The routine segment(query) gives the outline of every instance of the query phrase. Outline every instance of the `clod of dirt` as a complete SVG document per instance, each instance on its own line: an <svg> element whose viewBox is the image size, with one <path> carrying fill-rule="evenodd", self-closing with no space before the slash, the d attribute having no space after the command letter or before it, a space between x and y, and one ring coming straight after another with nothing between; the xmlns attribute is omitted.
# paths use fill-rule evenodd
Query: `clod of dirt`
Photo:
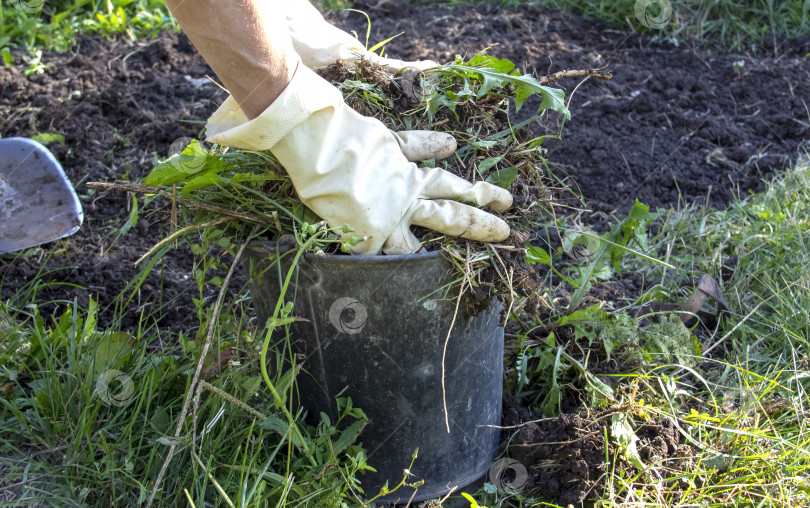
<svg viewBox="0 0 810 508"><path fill-rule="evenodd" d="M616 465L605 462L607 457L613 459L620 456L612 443L605 444L605 429L610 427L610 417L616 412L608 410L588 420L577 414L563 414L558 418L545 419L535 422L523 423L517 431L508 430L504 442L509 438L508 454L529 469L531 475L530 492L538 498L564 506L568 504L578 505L587 500L592 492L599 492L604 484L608 471L615 467L620 471L634 468L621 458ZM637 430L639 455L646 464L661 464L666 459L667 468L684 471L691 465L692 448L681 443L681 437L672 420L664 419L642 425ZM527 415L507 409L504 413L504 426L520 425Z"/></svg>

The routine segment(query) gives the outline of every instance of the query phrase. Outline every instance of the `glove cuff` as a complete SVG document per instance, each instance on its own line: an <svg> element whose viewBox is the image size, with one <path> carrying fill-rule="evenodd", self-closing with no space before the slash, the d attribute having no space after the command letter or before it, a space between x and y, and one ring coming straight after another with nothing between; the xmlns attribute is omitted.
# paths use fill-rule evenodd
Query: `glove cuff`
<svg viewBox="0 0 810 508"><path fill-rule="evenodd" d="M300 64L291 81L274 102L256 118L249 120L231 95L209 118L206 125L206 139L212 143L250 150L269 150L314 113L323 109L337 107L343 100L341 93L313 71Z"/></svg>

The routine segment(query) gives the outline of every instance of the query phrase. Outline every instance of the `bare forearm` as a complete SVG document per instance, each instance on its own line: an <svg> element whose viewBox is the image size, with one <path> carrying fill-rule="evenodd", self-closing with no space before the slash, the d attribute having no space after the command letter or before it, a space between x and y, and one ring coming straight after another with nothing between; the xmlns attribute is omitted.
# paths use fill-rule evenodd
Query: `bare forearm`
<svg viewBox="0 0 810 508"><path fill-rule="evenodd" d="M262 0L166 0L167 5L198 50L236 100L249 119L254 118L267 108L285 88L292 78L300 60L293 48L281 6L276 1Z"/></svg>

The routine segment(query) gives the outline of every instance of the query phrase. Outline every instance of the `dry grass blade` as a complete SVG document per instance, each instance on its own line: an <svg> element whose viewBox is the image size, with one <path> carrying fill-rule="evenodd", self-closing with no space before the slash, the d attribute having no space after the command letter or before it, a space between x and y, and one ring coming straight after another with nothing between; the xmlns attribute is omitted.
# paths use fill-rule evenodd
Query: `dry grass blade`
<svg viewBox="0 0 810 508"><path fill-rule="evenodd" d="M611 80L613 76L610 74L602 72L599 70L592 69L590 70L565 70L537 78L539 82L544 85L550 83L555 82L561 79L571 77L594 77L606 80Z"/></svg>
<svg viewBox="0 0 810 508"><path fill-rule="evenodd" d="M212 342L217 321L230 280L252 235L240 246L240 247L223 282L212 313L205 341L201 350L199 360L189 386L174 434L174 439L156 479L146 504L146 508L150 508L174 453L189 407L194 396L207 355Z"/></svg>
<svg viewBox="0 0 810 508"><path fill-rule="evenodd" d="M229 217L220 217L208 222L200 224L193 224L175 231L160 241L139 258L134 264L138 265L145 259L155 252L162 246L189 232L197 230L202 230L225 223L231 222L233 219Z"/></svg>
<svg viewBox="0 0 810 508"><path fill-rule="evenodd" d="M215 205L202 201L186 198L169 193L165 189L158 187L144 186L139 184L123 183L89 182L85 184L87 188L106 191L132 192L143 194L155 194L192 209L212 212L246 222L263 225L275 225L278 229L277 214L275 211L271 212L272 221L269 221L258 215L238 211Z"/></svg>

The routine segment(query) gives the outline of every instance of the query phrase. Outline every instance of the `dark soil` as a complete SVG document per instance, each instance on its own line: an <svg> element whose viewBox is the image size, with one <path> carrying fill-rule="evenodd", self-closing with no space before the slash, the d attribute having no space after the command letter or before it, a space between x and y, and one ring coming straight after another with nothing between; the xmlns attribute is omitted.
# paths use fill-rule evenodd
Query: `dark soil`
<svg viewBox="0 0 810 508"><path fill-rule="evenodd" d="M57 270L38 279L43 287L37 297L42 301L74 301L86 306L91 296L107 307L140 271L133 263L166 234L165 217L144 213L128 233L119 236L119 229L127 223L132 197L122 193L99 194L83 186L88 181L140 180L152 167L156 157L165 158L173 141L184 136L197 136L203 120L217 107L212 98L223 93L204 76L213 74L184 35L163 34L160 38L143 43L111 42L95 37L78 37L78 45L68 53L44 55L45 72L24 77L25 65L0 69L0 107L4 112L0 133L2 137L27 136L48 132L65 136L65 147L53 142L49 146L78 190L85 215L85 223L77 234L58 243L49 254L37 249L20 257L5 255L0 260L2 298L6 301L23 288L40 271ZM183 294L196 286L191 276L192 256L187 248L181 248L164 258L135 294L133 308L124 318L123 327L138 327L142 309L150 316L143 325L158 324L187 332L198 323L191 294ZM101 325L111 322L115 310L111 307L102 313ZM46 314L57 309L52 303L39 309Z"/></svg>
<svg viewBox="0 0 810 508"><path fill-rule="evenodd" d="M588 80L577 89L570 104L572 119L564 126L562 142L548 143L550 161L572 178L593 210L620 217L637 198L654 207L674 207L693 202L722 207L737 197L762 188L762 179L793 161L810 140L810 65L803 59L810 50L808 39L780 42L761 58L707 51L688 41L657 42L644 35L606 30L600 22L522 5L510 11L492 6L441 8L382 1L372 5L360 1L358 7L372 16L372 40L381 40L405 30L386 50L398 58L449 61L458 53L470 55L488 47L490 55L509 58L529 71L541 75L569 68L605 68L613 73L612 81ZM205 119L224 98L224 93L204 78L212 73L183 35L166 34L144 43L110 42L94 37L79 37L77 47L64 54L44 54L45 73L27 76L18 51L14 67L0 67L1 137L54 133L65 135L65 145L49 145L77 188L85 210L86 224L72 237L19 256L0 255L0 299L9 300L42 272L39 299L84 304L93 296L106 308L140 271L132 263L168 233L164 214L142 213L139 222L124 235L118 233L129 217L130 195L102 194L84 188L85 181L141 180L177 138L197 135ZM512 440L514 455L533 471L534 489L563 504L581 502L606 467L602 428L609 421L564 415L558 419L525 425ZM192 297L197 295L187 246L169 253L135 293L122 327L137 327L141 310L149 311L148 323L186 333L198 325ZM659 421L639 431L644 461L680 454L682 445L668 423ZM364 33L366 20L356 13L334 17L340 26ZM512 425L535 418L526 410L507 409L504 424ZM556 117L531 127L535 135L556 134ZM568 79L559 83L570 95L580 80ZM108 308L101 315L102 325L111 321L114 309ZM44 315L56 311L55 303L42 307ZM529 102L518 116L531 114Z"/></svg>
<svg viewBox="0 0 810 508"><path fill-rule="evenodd" d="M614 413L609 411L586 418L576 414L563 414L556 418L535 419L522 408L511 407L507 401L503 425L507 428L501 440L509 443L509 455L530 470L529 481L525 488L541 499L561 505L580 505L599 484L601 478L610 470L621 471L630 467L612 443L605 441L605 434L610 435L611 418ZM646 463L658 462L668 457L668 468L677 471L687 471L691 464L693 451L690 446L682 443L683 439L672 421L667 418L660 421L650 421L635 431L639 440L636 444L641 459ZM617 462L612 465L608 460Z"/></svg>

